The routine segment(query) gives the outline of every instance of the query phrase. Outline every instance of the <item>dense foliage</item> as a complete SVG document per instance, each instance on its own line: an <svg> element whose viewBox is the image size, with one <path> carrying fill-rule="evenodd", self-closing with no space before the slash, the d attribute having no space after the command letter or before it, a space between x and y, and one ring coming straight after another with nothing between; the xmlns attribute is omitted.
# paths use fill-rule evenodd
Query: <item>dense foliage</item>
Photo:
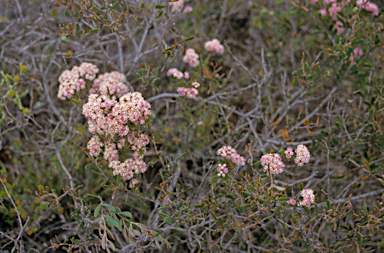
<svg viewBox="0 0 384 253"><path fill-rule="evenodd" d="M382 218L384 213L383 119L384 89L383 84L384 28L381 1L361 0L38 0L0 0L0 245L0 252L350 252L381 252L384 246Z"/></svg>

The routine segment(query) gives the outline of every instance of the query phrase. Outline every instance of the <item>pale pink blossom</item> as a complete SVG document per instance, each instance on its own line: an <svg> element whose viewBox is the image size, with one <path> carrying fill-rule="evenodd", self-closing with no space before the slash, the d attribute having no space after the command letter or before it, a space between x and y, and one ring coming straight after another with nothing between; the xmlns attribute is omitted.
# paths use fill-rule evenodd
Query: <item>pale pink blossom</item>
<svg viewBox="0 0 384 253"><path fill-rule="evenodd" d="M294 153L292 149L293 148L287 148L286 152L285 150L286 158L291 158Z"/></svg>
<svg viewBox="0 0 384 253"><path fill-rule="evenodd" d="M379 10L377 5L371 2L367 2L365 5L365 9L368 11L373 12L371 13L377 16L379 14Z"/></svg>
<svg viewBox="0 0 384 253"><path fill-rule="evenodd" d="M316 4L318 1L319 0L310 0L310 4Z"/></svg>
<svg viewBox="0 0 384 253"><path fill-rule="evenodd" d="M228 167L227 169L226 164L219 164L217 168L218 176L221 177L225 177L228 172Z"/></svg>
<svg viewBox="0 0 384 253"><path fill-rule="evenodd" d="M138 179L132 178L132 180L130 182L129 187L132 188L137 184L140 182L137 180Z"/></svg>
<svg viewBox="0 0 384 253"><path fill-rule="evenodd" d="M183 6L184 0L180 0L173 2L169 2L170 7L171 5L172 12L176 12L181 10L182 6Z"/></svg>
<svg viewBox="0 0 384 253"><path fill-rule="evenodd" d="M224 48L223 45L221 45L220 41L216 39L214 39L211 41L206 42L204 48L205 46L205 49L211 52L216 51L218 53L222 54L224 52Z"/></svg>
<svg viewBox="0 0 384 253"><path fill-rule="evenodd" d="M168 76L172 76L177 79L181 79L185 76L184 75L182 72L175 68L172 68L168 70L167 75Z"/></svg>
<svg viewBox="0 0 384 253"><path fill-rule="evenodd" d="M296 199L295 201L292 197L291 199L287 201L288 204L295 205L296 203Z"/></svg>
<svg viewBox="0 0 384 253"><path fill-rule="evenodd" d="M185 7L183 12L185 13L189 13L193 11L193 8L192 7L188 5L188 6Z"/></svg>
<svg viewBox="0 0 384 253"><path fill-rule="evenodd" d="M188 80L190 77L189 72L184 72L184 78Z"/></svg>
<svg viewBox="0 0 384 253"><path fill-rule="evenodd" d="M181 87L177 88L177 90L179 94L188 98L190 98L195 99L197 94L198 94L198 91L194 88L188 88Z"/></svg>
<svg viewBox="0 0 384 253"><path fill-rule="evenodd" d="M311 204L315 202L315 196L312 189L305 189L301 191L300 194L303 198L303 200L299 202L299 205L304 205L309 207Z"/></svg>
<svg viewBox="0 0 384 253"><path fill-rule="evenodd" d="M88 151L89 149L89 154L90 156L97 157L102 151L101 147L104 145L100 140L100 138L96 135L95 135L88 141L87 146Z"/></svg>
<svg viewBox="0 0 384 253"><path fill-rule="evenodd" d="M196 88L200 87L200 83L196 82L193 82L191 85L195 88Z"/></svg>
<svg viewBox="0 0 384 253"><path fill-rule="evenodd" d="M241 165L245 165L245 159L239 155L235 149L230 146L224 146L217 151L217 155L219 155L231 161L236 164Z"/></svg>
<svg viewBox="0 0 384 253"><path fill-rule="evenodd" d="M341 11L342 9L338 4L334 3L331 5L333 6L328 9L330 15L332 16L333 20L337 21L337 13Z"/></svg>
<svg viewBox="0 0 384 253"><path fill-rule="evenodd" d="M338 34L342 33L344 31L343 24L341 21L337 21L334 27L337 31Z"/></svg>
<svg viewBox="0 0 384 253"><path fill-rule="evenodd" d="M319 12L322 16L326 16L327 14L327 9L323 8L325 9L320 9Z"/></svg>
<svg viewBox="0 0 384 253"><path fill-rule="evenodd" d="M297 166L302 166L303 164L308 163L310 158L310 154L308 148L305 146L301 144L299 145L298 145L295 151L296 153L295 163L299 165Z"/></svg>
<svg viewBox="0 0 384 253"><path fill-rule="evenodd" d="M283 163L279 154L266 154L262 156L260 160L263 167L263 171L266 172L268 172L272 174L278 174L283 172L284 170L284 163Z"/></svg>
<svg viewBox="0 0 384 253"><path fill-rule="evenodd" d="M187 49L186 52L185 56L183 57L183 61L187 63L192 67L195 67L199 65L199 63L198 58L199 58L198 54L196 54L195 50L190 48L191 49Z"/></svg>

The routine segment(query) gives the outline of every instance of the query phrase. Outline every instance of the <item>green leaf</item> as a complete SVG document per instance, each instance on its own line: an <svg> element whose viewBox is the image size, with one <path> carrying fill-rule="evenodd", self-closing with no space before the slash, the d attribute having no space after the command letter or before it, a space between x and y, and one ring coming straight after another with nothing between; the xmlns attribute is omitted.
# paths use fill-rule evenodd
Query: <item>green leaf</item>
<svg viewBox="0 0 384 253"><path fill-rule="evenodd" d="M170 224L174 222L174 218L169 216L164 219L165 222Z"/></svg>
<svg viewBox="0 0 384 253"><path fill-rule="evenodd" d="M115 9L118 3L117 1L108 11L109 12L110 12L114 9Z"/></svg>
<svg viewBox="0 0 384 253"><path fill-rule="evenodd" d="M66 36L62 36L61 39L64 43L67 39L67 37Z"/></svg>
<svg viewBox="0 0 384 253"><path fill-rule="evenodd" d="M226 222L221 225L225 228L229 228L229 224Z"/></svg>
<svg viewBox="0 0 384 253"><path fill-rule="evenodd" d="M280 197L279 196L279 200L284 200L282 201L287 200L288 200L291 198L284 196Z"/></svg>
<svg viewBox="0 0 384 253"><path fill-rule="evenodd" d="M170 208L167 206L163 206L165 207L159 207L158 210L162 210Z"/></svg>
<svg viewBox="0 0 384 253"><path fill-rule="evenodd" d="M132 218L132 216L130 212L128 211L123 211L125 212L121 212L121 215L125 216L129 218Z"/></svg>
<svg viewBox="0 0 384 253"><path fill-rule="evenodd" d="M110 223L117 228L119 228L119 222L110 216L109 215L105 215L105 216Z"/></svg>
<svg viewBox="0 0 384 253"><path fill-rule="evenodd" d="M95 34L100 30L98 29L91 29L90 32L91 34Z"/></svg>
<svg viewBox="0 0 384 253"><path fill-rule="evenodd" d="M94 212L94 217L97 217L101 209L102 204L100 203L96 208Z"/></svg>
<svg viewBox="0 0 384 253"><path fill-rule="evenodd" d="M104 205L110 209L113 214L114 212L115 214L116 210L113 206L109 204L106 204Z"/></svg>
<svg viewBox="0 0 384 253"><path fill-rule="evenodd" d="M156 5L156 8L159 9L165 8L167 6L161 5Z"/></svg>
<svg viewBox="0 0 384 253"><path fill-rule="evenodd" d="M94 163L90 163L86 165L85 168L86 170L90 168L93 164Z"/></svg>
<svg viewBox="0 0 384 253"><path fill-rule="evenodd" d="M194 36L190 36L192 37L189 37L183 41L189 41L194 39Z"/></svg>

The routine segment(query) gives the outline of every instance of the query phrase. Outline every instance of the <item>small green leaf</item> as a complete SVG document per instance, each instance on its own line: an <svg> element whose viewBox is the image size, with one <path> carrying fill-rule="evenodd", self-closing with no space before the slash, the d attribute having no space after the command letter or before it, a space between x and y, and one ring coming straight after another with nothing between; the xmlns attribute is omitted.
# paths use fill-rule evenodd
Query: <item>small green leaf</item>
<svg viewBox="0 0 384 253"><path fill-rule="evenodd" d="M159 9L165 8L167 6L161 5L156 5L156 8Z"/></svg>
<svg viewBox="0 0 384 253"><path fill-rule="evenodd" d="M98 29L91 29L90 32L91 34L95 34L100 30Z"/></svg>
<svg viewBox="0 0 384 253"><path fill-rule="evenodd" d="M132 218L132 216L130 212L128 211L123 211L125 212L121 212L121 215L125 216L129 218Z"/></svg>
<svg viewBox="0 0 384 253"><path fill-rule="evenodd" d="M105 216L110 223L117 228L119 228L119 222L110 216L109 215L105 215Z"/></svg>
<svg viewBox="0 0 384 253"><path fill-rule="evenodd" d="M192 36L188 38L183 41L189 41L194 39L194 36Z"/></svg>
<svg viewBox="0 0 384 253"><path fill-rule="evenodd" d="M86 170L90 168L93 164L94 163L90 163L86 165L85 168Z"/></svg>
<svg viewBox="0 0 384 253"><path fill-rule="evenodd" d="M94 212L94 217L97 217L101 209L101 204L102 206L101 202L96 208Z"/></svg>
<svg viewBox="0 0 384 253"><path fill-rule="evenodd" d="M163 206L165 207L159 207L158 210L162 210L170 208L167 206Z"/></svg>
<svg viewBox="0 0 384 253"><path fill-rule="evenodd" d="M109 204L105 204L106 207L107 205L108 209L110 209L113 214L114 212L115 214L116 210L113 206Z"/></svg>
<svg viewBox="0 0 384 253"><path fill-rule="evenodd" d="M174 218L169 216L170 217L166 217L164 220L165 222L170 224L174 222Z"/></svg>
<svg viewBox="0 0 384 253"><path fill-rule="evenodd" d="M66 36L62 36L61 39L64 43L67 39L67 37Z"/></svg>

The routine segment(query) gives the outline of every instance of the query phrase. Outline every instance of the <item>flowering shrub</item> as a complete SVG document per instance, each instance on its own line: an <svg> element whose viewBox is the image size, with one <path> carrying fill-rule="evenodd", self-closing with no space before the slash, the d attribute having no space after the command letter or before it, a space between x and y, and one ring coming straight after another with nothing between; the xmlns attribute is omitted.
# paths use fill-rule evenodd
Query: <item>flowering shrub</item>
<svg viewBox="0 0 384 253"><path fill-rule="evenodd" d="M156 252L379 252L384 246L382 235L384 204L383 152L384 140L382 119L384 93L382 64L383 46L383 3L375 0L293 0L219 1L199 0L115 1L85 0L29 1L2 1L4 11L0 16L0 70L0 249L6 252Z"/></svg>

